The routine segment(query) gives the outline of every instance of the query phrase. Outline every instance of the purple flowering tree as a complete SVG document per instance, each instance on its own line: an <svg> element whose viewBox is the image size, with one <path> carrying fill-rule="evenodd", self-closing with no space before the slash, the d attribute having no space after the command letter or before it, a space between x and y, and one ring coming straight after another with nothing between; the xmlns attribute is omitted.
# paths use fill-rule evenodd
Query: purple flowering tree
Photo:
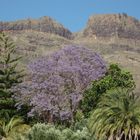
<svg viewBox="0 0 140 140"><path fill-rule="evenodd" d="M58 120L64 121L67 120L73 120L73 116L78 106L79 102L82 98L83 92L91 82L100 78L105 74L106 70L106 66L104 62L100 56L89 49L83 47L69 46L64 48L57 52L56 52L49 56L41 58L35 61L29 65L29 69L30 73L29 76L29 80L22 83L17 87L15 87L16 93L15 97L17 101L17 106L20 108L23 104L27 104L31 107L31 111L27 114L30 116L36 115L46 121L50 122Z"/></svg>

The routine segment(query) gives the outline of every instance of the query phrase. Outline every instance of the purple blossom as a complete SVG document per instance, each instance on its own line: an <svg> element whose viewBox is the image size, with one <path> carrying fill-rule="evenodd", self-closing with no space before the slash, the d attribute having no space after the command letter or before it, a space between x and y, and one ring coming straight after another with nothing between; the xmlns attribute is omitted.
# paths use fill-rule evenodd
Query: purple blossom
<svg viewBox="0 0 140 140"><path fill-rule="evenodd" d="M16 98L19 106L25 104L27 104L32 107L32 108L28 115L32 116L36 114L44 118L48 121L48 116L52 117L51 119L53 120L57 118L61 120L70 119L77 108L80 100L82 99L83 92L91 82L100 78L103 77L106 72L106 66L104 62L100 56L89 49L82 47L68 46L53 54L49 56L43 57L35 61L29 65L29 80L22 83L17 87L15 89L18 94L15 94L15 98Z"/></svg>

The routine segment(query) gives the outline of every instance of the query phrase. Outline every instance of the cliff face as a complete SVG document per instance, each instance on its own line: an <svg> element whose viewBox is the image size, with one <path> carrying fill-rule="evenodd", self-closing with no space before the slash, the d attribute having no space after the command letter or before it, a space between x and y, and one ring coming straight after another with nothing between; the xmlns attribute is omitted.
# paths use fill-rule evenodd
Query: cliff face
<svg viewBox="0 0 140 140"><path fill-rule="evenodd" d="M54 20L49 17L45 16L46 17L43 17L37 20L31 19L15 21L16 22L0 22L0 31L14 31L29 30L33 30L42 32L51 33L64 37L70 39L72 38L72 34L69 30L65 28L60 24L58 23Z"/></svg>
<svg viewBox="0 0 140 140"><path fill-rule="evenodd" d="M113 36L121 38L134 39L140 40L140 21L132 17L128 16L125 14L110 14L106 15L95 15L90 17L88 21L87 26L84 30L83 33L84 36L89 36L96 35L98 37L113 37Z"/></svg>
<svg viewBox="0 0 140 140"><path fill-rule="evenodd" d="M99 37L114 37L131 39L140 40L140 21L132 17L128 16L125 14L109 14L105 15L95 15L90 17L88 21L87 26L83 31L82 36L86 37L94 35L94 36ZM38 31L42 32L55 34L66 38L68 39L72 39L73 38L73 34L67 29L63 27L64 26L58 23L50 17L45 16L39 19L30 19L22 20L11 22L0 22L0 31L12 31L31 30ZM79 34L78 32L77 36Z"/></svg>

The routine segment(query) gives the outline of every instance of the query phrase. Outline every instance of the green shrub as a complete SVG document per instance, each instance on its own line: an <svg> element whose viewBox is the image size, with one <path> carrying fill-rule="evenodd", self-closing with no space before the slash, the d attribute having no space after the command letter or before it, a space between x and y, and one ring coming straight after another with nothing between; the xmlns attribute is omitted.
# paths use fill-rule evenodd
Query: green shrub
<svg viewBox="0 0 140 140"><path fill-rule="evenodd" d="M64 130L63 129L62 134L64 138L64 140L92 140L92 139L89 133L87 128L85 126L82 131L78 130L76 132L70 133L71 132L70 128L66 133L66 130Z"/></svg>
<svg viewBox="0 0 140 140"><path fill-rule="evenodd" d="M43 124L37 123L39 124L35 124L30 131L27 137L27 139L32 140L62 140L61 133L62 132L54 127L56 126Z"/></svg>
<svg viewBox="0 0 140 140"><path fill-rule="evenodd" d="M89 132L88 131L88 130L85 126L82 130L78 130L74 131L72 129L68 128L62 129L62 130L58 128L53 125L47 124L43 124L37 123L39 124L35 124L31 129L26 137L26 140L92 140L92 139Z"/></svg>
<svg viewBox="0 0 140 140"><path fill-rule="evenodd" d="M117 88L118 87L131 89L131 90L135 88L135 83L133 79L132 74L130 74L130 72L125 71L120 68L117 64L111 64L109 68L107 74L106 72L106 76L101 79L97 81L93 82L92 87L85 91L85 92L83 100L81 104L81 107L85 115L85 116L89 116L91 111L95 108L102 94L109 90L113 88Z"/></svg>

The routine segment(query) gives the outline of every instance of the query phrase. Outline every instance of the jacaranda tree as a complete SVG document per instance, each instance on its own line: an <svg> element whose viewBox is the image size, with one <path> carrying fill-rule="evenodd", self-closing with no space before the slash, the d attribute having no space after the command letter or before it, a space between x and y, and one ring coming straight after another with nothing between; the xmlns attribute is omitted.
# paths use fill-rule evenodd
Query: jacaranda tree
<svg viewBox="0 0 140 140"><path fill-rule="evenodd" d="M60 121L73 120L74 115L78 106L79 102L82 98L83 92L91 82L100 78L103 77L106 72L106 66L104 62L100 56L89 49L82 47L72 46L68 46L53 54L49 56L41 58L35 61L29 65L29 72L30 70L28 81L24 82L14 89L19 93L14 96L18 102L17 106L20 108L23 104L27 104L32 108L28 115L30 116L34 116L38 117L44 121L50 122Z"/></svg>

